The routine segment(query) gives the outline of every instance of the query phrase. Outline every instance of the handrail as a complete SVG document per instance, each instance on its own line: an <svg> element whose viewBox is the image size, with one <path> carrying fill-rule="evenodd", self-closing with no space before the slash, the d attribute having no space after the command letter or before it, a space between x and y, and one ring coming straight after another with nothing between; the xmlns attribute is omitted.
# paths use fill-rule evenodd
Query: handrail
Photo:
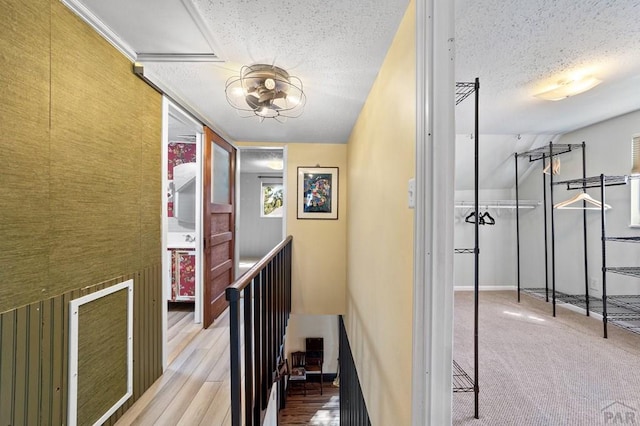
<svg viewBox="0 0 640 426"><path fill-rule="evenodd" d="M229 306L231 408L231 426L240 426L244 417L244 424L248 426L259 425L263 414L267 407L270 390L274 383L272 374L277 367L278 359L282 359L283 355L285 334L291 311L291 293L292 237L288 236L241 277L224 290ZM282 396L284 392L284 383L276 382Z"/></svg>
<svg viewBox="0 0 640 426"><path fill-rule="evenodd" d="M243 290L278 253L294 238L290 235L282 241L270 251L259 261L255 264L244 274L227 287L224 292L237 290L238 291Z"/></svg>

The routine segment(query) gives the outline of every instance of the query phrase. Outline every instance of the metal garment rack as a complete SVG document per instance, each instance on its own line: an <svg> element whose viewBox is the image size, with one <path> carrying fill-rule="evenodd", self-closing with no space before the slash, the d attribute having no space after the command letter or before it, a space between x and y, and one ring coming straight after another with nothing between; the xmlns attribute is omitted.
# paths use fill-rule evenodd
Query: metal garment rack
<svg viewBox="0 0 640 426"><path fill-rule="evenodd" d="M467 373L453 360L453 392L474 392L474 418L479 419L479 381L478 368L479 364L478 359L478 326L479 318L478 314L479 300L479 223L476 219L474 226L475 230L475 243L473 249L455 249L453 253L463 253L474 254L474 377L472 380ZM479 98L479 78L476 78L474 82L456 82L455 93L455 105L459 104L472 94L475 94L474 153L474 206L475 217L479 218L479 129L478 120Z"/></svg>
<svg viewBox="0 0 640 426"><path fill-rule="evenodd" d="M582 170L583 178L586 178L586 163L585 142L578 144L555 144L551 141L548 145L524 152L514 153L515 173L516 211L516 234L517 244L516 248L517 266L517 299L520 303L521 284L520 263L520 235L519 204L518 158L528 158L530 162L542 160L542 170L545 170L547 158L551 163L554 157L582 148ZM555 274L555 226L553 212L553 184L553 173L549 173L549 195L551 214L551 271L553 316L556 317L556 302L557 296ZM546 176L543 172L543 200L544 222L544 249L545 271L545 284L544 293L545 301L549 302L549 268L548 255L549 240L547 206L547 187ZM583 232L585 279L585 291L587 307L589 303L587 268L587 230L586 211L583 211ZM530 293L536 294L541 289L523 289Z"/></svg>
<svg viewBox="0 0 640 426"><path fill-rule="evenodd" d="M606 248L607 241L616 242L627 242L636 243L640 242L640 237L608 237L606 233L605 198L606 193L605 188L609 186L615 186L626 185L634 177L625 175L619 176L609 176L602 174L601 175L557 182L555 184L567 184L567 190L581 190L585 192L587 188L600 188L601 237L602 259L602 299L591 298L595 303L594 308L602 314L603 322L603 337L608 338L607 325L610 319L612 323L640 334L640 296L630 295L621 295L607 296L607 272L620 274L640 278L640 267L607 267ZM589 298L588 293L585 298L587 315L589 311Z"/></svg>

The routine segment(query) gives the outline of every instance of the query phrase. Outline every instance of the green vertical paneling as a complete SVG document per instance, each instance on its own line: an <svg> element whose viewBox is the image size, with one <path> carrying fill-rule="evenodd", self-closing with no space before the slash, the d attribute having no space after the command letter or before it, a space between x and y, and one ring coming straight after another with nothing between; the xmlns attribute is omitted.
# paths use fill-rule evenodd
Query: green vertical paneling
<svg viewBox="0 0 640 426"><path fill-rule="evenodd" d="M28 330L24 333L28 334L28 358L27 367L28 371L27 378L27 399L25 408L27 416L27 420L25 424L32 425L38 424L39 420L39 403L41 396L41 382L42 346L43 330L41 325L42 321L42 302L37 302L27 307L29 314Z"/></svg>
<svg viewBox="0 0 640 426"><path fill-rule="evenodd" d="M51 299L40 302L41 310L41 333L42 337L41 346L41 383L40 387L41 391L39 404L40 410L40 415L41 419L52 419L52 413L53 385L53 324L52 320L54 309L54 301Z"/></svg>
<svg viewBox="0 0 640 426"><path fill-rule="evenodd" d="M29 351L28 344L28 332L18 332L24 330L29 330L27 308L23 307L16 310L16 333L14 341L15 360L14 367L14 401L15 408L13 424L19 425L26 424L26 400L27 388L29 371L27 367L28 355Z"/></svg>
<svg viewBox="0 0 640 426"><path fill-rule="evenodd" d="M165 302L162 292L162 286L155 285L152 283L162 283L161 264L158 264L157 267L152 269L153 273L153 279L148 283L154 295L154 303L153 314L156 318L153 322L154 330L154 338L151 343L151 347L154 352L153 361L155 366L152 379L150 385L163 373L163 366L162 347L163 343L162 339L163 331L162 312Z"/></svg>
<svg viewBox="0 0 640 426"><path fill-rule="evenodd" d="M51 403L51 411L50 415L52 420L62 420L63 411L62 408L63 400L62 395L63 391L62 387L63 383L63 365L67 360L68 347L63 347L64 339L68 329L68 323L64 323L64 312L67 308L63 303L63 297L58 297L53 299L50 322L52 336L51 341L52 346L51 351L52 360L51 365L52 388Z"/></svg>
<svg viewBox="0 0 640 426"><path fill-rule="evenodd" d="M14 402L15 398L13 382L13 373L15 370L15 357L14 353L16 328L16 311L0 314L0 424L9 425L13 425L14 409Z"/></svg>
<svg viewBox="0 0 640 426"><path fill-rule="evenodd" d="M26 403L25 398L28 370L26 365L27 349L26 345L27 341L26 337L29 330L26 318L28 318L24 307L16 310L16 314L15 333L13 342L14 354L14 363L13 396L15 402L15 406L12 424L26 424L25 421L26 412L24 408Z"/></svg>

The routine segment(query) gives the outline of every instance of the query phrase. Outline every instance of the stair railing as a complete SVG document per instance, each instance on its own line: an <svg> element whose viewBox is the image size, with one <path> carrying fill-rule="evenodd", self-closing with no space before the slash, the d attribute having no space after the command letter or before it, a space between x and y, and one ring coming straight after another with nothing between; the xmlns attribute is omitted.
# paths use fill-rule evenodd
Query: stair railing
<svg viewBox="0 0 640 426"><path fill-rule="evenodd" d="M291 297L292 237L288 236L242 276L225 290L226 299L229 303L230 327L230 336L231 412L232 426L240 426L244 417L244 424L248 426L261 424L261 418L266 408L279 357L284 351L284 339L287 325L291 310Z"/></svg>

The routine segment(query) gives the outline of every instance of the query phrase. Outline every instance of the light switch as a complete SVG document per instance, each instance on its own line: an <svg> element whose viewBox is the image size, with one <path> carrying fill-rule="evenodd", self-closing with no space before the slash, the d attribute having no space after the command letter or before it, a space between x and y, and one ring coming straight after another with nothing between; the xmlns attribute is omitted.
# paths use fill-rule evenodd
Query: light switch
<svg viewBox="0 0 640 426"><path fill-rule="evenodd" d="M408 207L411 208L415 208L415 178L411 178L409 181L408 188Z"/></svg>

